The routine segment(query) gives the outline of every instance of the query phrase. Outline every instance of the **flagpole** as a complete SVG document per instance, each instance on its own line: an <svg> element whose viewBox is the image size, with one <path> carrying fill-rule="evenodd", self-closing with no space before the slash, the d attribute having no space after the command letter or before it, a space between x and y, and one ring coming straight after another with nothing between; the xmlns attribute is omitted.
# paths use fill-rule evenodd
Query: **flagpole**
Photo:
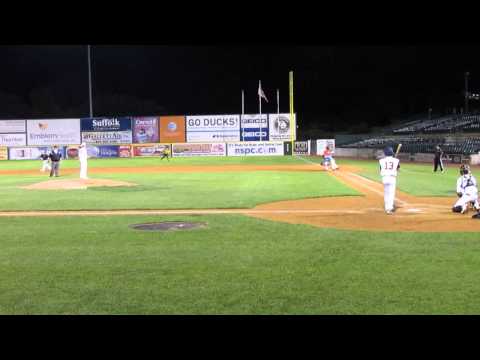
<svg viewBox="0 0 480 360"><path fill-rule="evenodd" d="M290 131L292 150L292 156L293 154L293 127L297 125L295 124L294 123L294 113L293 94L294 96L293 87L293 71L290 71L289 73L290 103Z"/></svg>
<svg viewBox="0 0 480 360"><path fill-rule="evenodd" d="M243 88L241 92L242 94L242 115L244 115L244 92Z"/></svg>
<svg viewBox="0 0 480 360"><path fill-rule="evenodd" d="M279 89L277 89L277 115L281 114L280 113L279 108Z"/></svg>
<svg viewBox="0 0 480 360"><path fill-rule="evenodd" d="M261 95L260 91L261 87L261 82L259 79L259 88L258 92L259 102L259 114L260 120L261 122L261 117L262 113L261 108ZM260 141L262 141L262 125L260 121Z"/></svg>

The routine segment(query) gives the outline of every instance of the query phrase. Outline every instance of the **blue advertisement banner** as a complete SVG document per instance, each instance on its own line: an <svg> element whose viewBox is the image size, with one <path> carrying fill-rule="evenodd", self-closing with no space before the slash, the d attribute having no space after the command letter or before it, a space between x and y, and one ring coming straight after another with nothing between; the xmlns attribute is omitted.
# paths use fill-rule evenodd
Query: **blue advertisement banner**
<svg viewBox="0 0 480 360"><path fill-rule="evenodd" d="M268 141L269 139L269 135L268 128L242 128L241 133L241 140L244 141Z"/></svg>
<svg viewBox="0 0 480 360"><path fill-rule="evenodd" d="M119 131L123 131L132 130L132 122L131 118L127 117L119 117L117 118L85 118L81 119L81 131L96 132Z"/></svg>
<svg viewBox="0 0 480 360"><path fill-rule="evenodd" d="M113 145L105 145L101 146L87 145L87 154L89 157L96 158L110 158L119 157L119 146Z"/></svg>

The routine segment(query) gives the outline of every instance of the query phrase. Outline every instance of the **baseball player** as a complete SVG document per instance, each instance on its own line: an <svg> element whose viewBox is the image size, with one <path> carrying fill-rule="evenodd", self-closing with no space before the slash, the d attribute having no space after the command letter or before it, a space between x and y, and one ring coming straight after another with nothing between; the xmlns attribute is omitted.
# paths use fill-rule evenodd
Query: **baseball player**
<svg viewBox="0 0 480 360"><path fill-rule="evenodd" d="M388 215L393 214L395 209L394 205L396 182L397 173L399 168L400 168L399 159L393 157L394 153L392 147L386 147L384 150L385 157L379 160L380 168L380 174L382 177L382 182L384 186L384 199L385 211Z"/></svg>
<svg viewBox="0 0 480 360"><path fill-rule="evenodd" d="M87 174L87 150L86 145L87 144L83 143L79 145L79 150L80 170L80 179L88 179Z"/></svg>
<svg viewBox="0 0 480 360"><path fill-rule="evenodd" d="M475 178L471 173L469 165L463 164L460 167L460 176L457 181L457 187L456 191L459 198L452 208L452 212L463 213L467 212L469 203L473 203L473 207L478 211L480 210L480 205L478 201L478 195L477 182Z"/></svg>
<svg viewBox="0 0 480 360"><path fill-rule="evenodd" d="M170 151L168 145L167 147L165 147L162 153L161 160L164 160L162 159L167 158L168 162L169 160Z"/></svg>
<svg viewBox="0 0 480 360"><path fill-rule="evenodd" d="M52 170L49 162L49 155L48 155L45 150L40 156L40 157L42 161L42 167L40 171L43 172Z"/></svg>
<svg viewBox="0 0 480 360"><path fill-rule="evenodd" d="M338 168L334 159L333 158L333 152L331 151L329 146L326 146L326 147L323 154L324 161L323 162L326 171L330 170L335 170Z"/></svg>
<svg viewBox="0 0 480 360"><path fill-rule="evenodd" d="M437 145L435 149L434 164L434 172L437 172L437 169L439 166L442 173L444 172L444 168L443 164L442 159L443 152L441 148Z"/></svg>

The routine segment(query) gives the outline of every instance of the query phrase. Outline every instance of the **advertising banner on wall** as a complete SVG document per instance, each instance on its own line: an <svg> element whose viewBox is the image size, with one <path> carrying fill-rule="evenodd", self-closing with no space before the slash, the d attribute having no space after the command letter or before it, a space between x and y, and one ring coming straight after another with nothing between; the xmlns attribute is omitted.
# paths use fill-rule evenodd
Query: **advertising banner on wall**
<svg viewBox="0 0 480 360"><path fill-rule="evenodd" d="M168 144L150 144L148 145L134 145L133 148L133 154L135 157L156 156L160 156L162 155L164 150L167 149L171 152L170 145Z"/></svg>
<svg viewBox="0 0 480 360"><path fill-rule="evenodd" d="M160 116L160 143L185 143L186 139L185 116Z"/></svg>
<svg viewBox="0 0 480 360"><path fill-rule="evenodd" d="M24 120L0 120L0 133L22 133L26 132L26 121Z"/></svg>
<svg viewBox="0 0 480 360"><path fill-rule="evenodd" d="M131 118L127 117L120 117L116 118L81 118L81 130L88 132L101 132L124 131L132 131L132 123Z"/></svg>
<svg viewBox="0 0 480 360"><path fill-rule="evenodd" d="M133 135L133 143L155 143L159 142L159 128L158 117L132 117Z"/></svg>
<svg viewBox="0 0 480 360"><path fill-rule="evenodd" d="M113 145L103 145L99 146L93 145L88 145L87 148L87 153L88 157L97 158L112 158L119 157L119 146Z"/></svg>
<svg viewBox="0 0 480 360"><path fill-rule="evenodd" d="M243 142L241 143L231 143L227 144L227 156L280 156L284 155L284 142Z"/></svg>
<svg viewBox="0 0 480 360"><path fill-rule="evenodd" d="M240 135L241 141L269 141L268 130L268 118L267 114L256 114L254 115L241 115L241 133Z"/></svg>
<svg viewBox="0 0 480 360"><path fill-rule="evenodd" d="M9 160L39 160L42 153L46 153L49 154L52 149L51 147L43 147L15 147L9 148ZM58 149L62 155L62 159L65 159L65 147L59 145Z"/></svg>
<svg viewBox="0 0 480 360"><path fill-rule="evenodd" d="M0 134L0 146L26 146L26 134L22 133L17 133L19 134Z"/></svg>
<svg viewBox="0 0 480 360"><path fill-rule="evenodd" d="M240 141L240 115L200 115L198 116L186 116L186 130L187 142L213 142Z"/></svg>
<svg viewBox="0 0 480 360"><path fill-rule="evenodd" d="M268 114L269 122L269 140L273 141L276 140L291 140L292 138L291 129L293 132L293 140L297 139L296 138L296 114L294 114L293 124L291 124L290 118L290 114Z"/></svg>
<svg viewBox="0 0 480 360"><path fill-rule="evenodd" d="M3 146L0 146L0 160L8 160L8 148Z"/></svg>
<svg viewBox="0 0 480 360"><path fill-rule="evenodd" d="M106 132L82 132L82 142L89 144L128 144L132 143L132 131L114 131L110 132L104 131Z"/></svg>
<svg viewBox="0 0 480 360"><path fill-rule="evenodd" d="M318 139L316 142L316 154L318 155L322 155L322 157L326 147L327 146L329 146L330 150L334 152L335 150L335 139Z"/></svg>
<svg viewBox="0 0 480 360"><path fill-rule="evenodd" d="M91 144L128 144L132 143L132 122L131 118L125 117L120 117L118 118L87 118L81 119L81 128L82 132L81 137L83 142Z"/></svg>
<svg viewBox="0 0 480 360"><path fill-rule="evenodd" d="M46 119L44 120L27 120L27 145L59 145L80 144L80 119Z"/></svg>
<svg viewBox="0 0 480 360"><path fill-rule="evenodd" d="M119 157L124 158L128 158L132 156L131 150L131 146L129 145L120 145L119 148Z"/></svg>
<svg viewBox="0 0 480 360"><path fill-rule="evenodd" d="M225 143L198 143L194 144L190 143L186 143L182 144L172 144L172 156L175 157L200 156L226 156L226 148Z"/></svg>
<svg viewBox="0 0 480 360"><path fill-rule="evenodd" d="M295 141L294 144L294 148L293 150L295 155L309 155L310 153L310 141Z"/></svg>

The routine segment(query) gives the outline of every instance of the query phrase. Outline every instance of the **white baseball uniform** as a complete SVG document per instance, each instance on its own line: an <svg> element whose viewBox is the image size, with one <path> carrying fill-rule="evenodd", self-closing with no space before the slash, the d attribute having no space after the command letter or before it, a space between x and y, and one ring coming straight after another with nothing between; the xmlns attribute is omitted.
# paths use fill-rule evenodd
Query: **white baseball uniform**
<svg viewBox="0 0 480 360"><path fill-rule="evenodd" d="M80 178L83 179L88 179L87 174L87 150L86 145L84 145L79 148L80 172Z"/></svg>
<svg viewBox="0 0 480 360"><path fill-rule="evenodd" d="M459 177L457 181L457 193L462 193L462 195L457 201L453 207L461 206L463 211L467 210L467 205L473 201L475 209L479 210L480 206L478 200L478 193L477 182L475 178L472 174L467 174Z"/></svg>
<svg viewBox="0 0 480 360"><path fill-rule="evenodd" d="M391 156L388 156L379 160L380 166L380 174L382 177L382 182L384 185L384 197L385 211L394 211L394 205L396 182L397 172L400 166L399 163L399 159L395 158Z"/></svg>

